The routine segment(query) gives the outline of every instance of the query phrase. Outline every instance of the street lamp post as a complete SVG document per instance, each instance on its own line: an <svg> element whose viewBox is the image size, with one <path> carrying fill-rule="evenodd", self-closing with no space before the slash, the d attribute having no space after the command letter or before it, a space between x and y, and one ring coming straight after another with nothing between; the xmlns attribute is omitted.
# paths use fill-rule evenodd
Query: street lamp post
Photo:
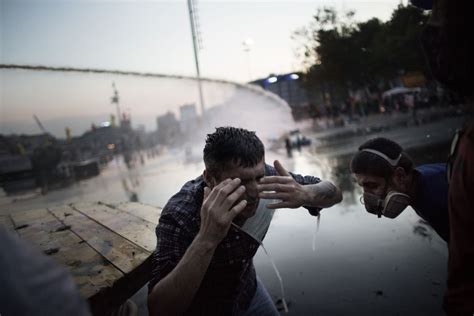
<svg viewBox="0 0 474 316"><path fill-rule="evenodd" d="M197 23L195 19L196 14L194 5L192 0L187 0L190 19L191 28L193 43L194 54L196 69L198 85L200 101L201 109L201 115L205 116L204 115L205 108L201 81L200 74L199 60L198 51L198 40L200 43L198 36Z"/></svg>

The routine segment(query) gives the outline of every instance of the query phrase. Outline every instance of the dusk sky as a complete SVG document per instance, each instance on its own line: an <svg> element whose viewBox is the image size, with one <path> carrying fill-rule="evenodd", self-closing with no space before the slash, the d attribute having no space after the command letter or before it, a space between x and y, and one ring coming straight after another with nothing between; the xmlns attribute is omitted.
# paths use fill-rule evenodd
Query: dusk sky
<svg viewBox="0 0 474 316"><path fill-rule="evenodd" d="M17 64L124 70L194 76L195 70L188 12L186 0L172 1L42 1L0 0L0 58L2 64ZM339 10L356 10L355 21L364 21L374 17L387 21L400 0L354 1L232 1L221 0L217 1L198 1L197 6L204 48L199 52L202 76L212 78L243 82L267 76L272 73L283 73L302 70L302 62L294 56L297 45L290 37L295 30L310 23L318 7L331 6ZM49 113L49 103L39 104L35 101L35 87L41 80L28 74L18 80L19 74L14 74L15 80L10 80L11 72L0 71L0 124L32 119L31 114L39 105L46 113L41 114L47 119L76 115L75 110L70 108L63 110L56 107L53 113ZM242 42L250 37L253 44L249 53L244 52ZM29 102L25 96L18 102L19 94L24 92L25 86L31 86ZM95 93L96 86L91 82L90 94ZM14 82L24 85L20 88L15 86ZM107 83L108 95L111 83ZM48 79L43 83L48 86ZM29 77L34 77L30 83Z"/></svg>

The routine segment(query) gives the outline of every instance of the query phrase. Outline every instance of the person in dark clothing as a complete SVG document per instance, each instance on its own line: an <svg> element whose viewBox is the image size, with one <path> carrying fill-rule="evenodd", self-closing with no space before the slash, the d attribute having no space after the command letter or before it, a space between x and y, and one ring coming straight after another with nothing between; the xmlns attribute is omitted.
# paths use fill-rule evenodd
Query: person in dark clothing
<svg viewBox="0 0 474 316"><path fill-rule="evenodd" d="M420 39L433 76L441 83L452 92L456 92L456 98L470 106L470 118L466 122L462 134L455 138L452 148L455 149L450 159L451 165L449 192L449 204L450 234L447 289L445 294L443 307L448 315L474 315L474 168L474 120L472 116L474 108L474 38L472 34L472 15L474 11L474 2L467 0L454 1L442 0L411 0L413 5L426 10L431 10L431 14Z"/></svg>
<svg viewBox="0 0 474 316"><path fill-rule="evenodd" d="M80 296L79 291L70 274L50 258L20 238L16 233L8 230L0 224L0 315L7 316L49 315L54 316L66 315L71 316L87 316L91 315L87 302Z"/></svg>
<svg viewBox="0 0 474 316"><path fill-rule="evenodd" d="M321 208L330 207L342 199L341 192L332 183L310 176L304 176L288 173L277 160L273 167L265 164L263 144L254 132L232 127L221 127L207 137L204 153L205 170L201 176L186 183L179 192L170 199L163 209L156 231L158 243L152 262L152 274L149 286L148 306L151 315L279 315L265 288L256 276L253 259L272 219L259 222L253 235L241 229L259 215L272 215L272 210L278 208L297 208L303 205L313 215L318 215ZM263 204L268 200L279 199L277 203Z"/></svg>
<svg viewBox="0 0 474 316"><path fill-rule="evenodd" d="M351 161L351 171L355 176L359 185L364 189L363 202L367 211L381 217L396 218L409 204L418 215L431 225L431 226L444 241L449 242L448 190L446 167L445 163L423 165L415 167L413 162L403 150L401 146L394 141L384 138L376 138L366 142L360 146L358 152Z"/></svg>
<svg viewBox="0 0 474 316"><path fill-rule="evenodd" d="M448 268L448 278L447 289L444 299L444 307L448 315L474 315L474 120L471 120L461 132L458 139L452 147L456 149L453 153L449 177L449 212L451 227Z"/></svg>

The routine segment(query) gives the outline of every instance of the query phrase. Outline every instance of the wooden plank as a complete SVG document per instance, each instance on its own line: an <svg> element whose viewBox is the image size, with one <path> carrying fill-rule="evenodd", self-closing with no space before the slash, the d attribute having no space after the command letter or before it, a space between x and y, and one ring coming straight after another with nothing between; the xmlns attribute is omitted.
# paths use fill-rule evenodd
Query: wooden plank
<svg viewBox="0 0 474 316"><path fill-rule="evenodd" d="M155 249L156 239L154 231L156 224L150 222L144 218L151 219L150 214L155 213L160 210L136 205L122 205L128 211L115 209L102 205L90 204L79 211L70 206L58 207L47 210L41 209L15 213L11 215L11 222L20 236L38 245L40 249L50 254L53 259L67 267L71 273L83 297L88 298L92 313L96 315L106 315L116 308L139 289L148 281L151 270L151 252ZM139 208L135 214L130 213Z"/></svg>
<svg viewBox="0 0 474 316"><path fill-rule="evenodd" d="M149 281L149 277L151 273L152 262L152 257L150 256L138 267L131 273L117 280L112 287L107 288L93 296L89 298L89 305L93 315L108 315L110 312L115 310Z"/></svg>
<svg viewBox="0 0 474 316"><path fill-rule="evenodd" d="M38 246L43 251L48 251L52 249L67 248L73 246L81 240L69 233L63 233L68 230L64 225L53 216L45 209L37 209L28 211L15 212L10 215L17 232L21 237Z"/></svg>
<svg viewBox="0 0 474 316"><path fill-rule="evenodd" d="M114 232L131 241L149 252L153 252L156 246L155 224L141 218L137 217L119 209L115 209L103 204L91 203L81 203L79 204L74 204L73 208L90 218L105 226Z"/></svg>
<svg viewBox="0 0 474 316"><path fill-rule="evenodd" d="M62 221L65 225L70 226L70 229L122 272L125 274L131 273L133 270L147 259L150 253L102 225L96 222L69 206L60 206L62 207L51 208L49 211Z"/></svg>
<svg viewBox="0 0 474 316"><path fill-rule="evenodd" d="M88 298L100 292L103 288L112 286L114 282L122 277L123 273L113 266L78 236L45 209L13 213L12 218L17 231L21 237L37 245L44 251L50 254L55 261L63 265L69 270L79 289L80 294L84 297Z"/></svg>
<svg viewBox="0 0 474 316"><path fill-rule="evenodd" d="M0 226L4 226L6 228L13 231L14 227L13 223L9 215L1 215L0 218Z"/></svg>
<svg viewBox="0 0 474 316"><path fill-rule="evenodd" d="M137 202L123 202L110 205L108 205L114 208L117 208L131 214L157 225L162 210L161 208L148 205Z"/></svg>
<svg viewBox="0 0 474 316"><path fill-rule="evenodd" d="M113 283L105 284L107 280L101 283L101 291L93 296L89 297L89 302L93 315L103 315L108 313L122 304L131 296L148 282L151 271L151 253L140 247L111 230L107 227L78 211L73 206L63 206L50 209L51 213L58 217L65 224L69 226L72 231L83 239L112 263L125 273L119 278L115 279ZM86 278L80 280L80 282L88 282Z"/></svg>
<svg viewBox="0 0 474 316"><path fill-rule="evenodd" d="M91 246L83 242L78 244L73 248L69 248L61 251L51 256L57 261L64 265L66 265L72 275L82 297L90 299L107 289L113 287L115 283L119 281L124 276L121 272L93 249Z"/></svg>
<svg viewBox="0 0 474 316"><path fill-rule="evenodd" d="M32 209L34 210L20 211L14 212L10 215L12 220L15 224L16 227L27 225L42 225L46 223L52 219L53 222L57 222L57 220L51 217L46 209Z"/></svg>

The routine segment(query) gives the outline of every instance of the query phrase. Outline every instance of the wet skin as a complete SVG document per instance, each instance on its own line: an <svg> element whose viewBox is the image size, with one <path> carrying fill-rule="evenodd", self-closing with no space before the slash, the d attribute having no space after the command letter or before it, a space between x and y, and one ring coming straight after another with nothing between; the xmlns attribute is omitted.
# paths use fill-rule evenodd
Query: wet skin
<svg viewBox="0 0 474 316"><path fill-rule="evenodd" d="M228 168L227 170L221 172L219 176L214 178L210 179L208 185L214 186L226 179L232 179L239 178L241 181L241 185L245 186L245 191L237 201L235 204L237 204L242 200L247 200L247 205L241 212L236 220L245 220L255 215L259 201L259 197L258 184L264 176L265 170L265 164L263 158L255 167L242 167L240 166Z"/></svg>

